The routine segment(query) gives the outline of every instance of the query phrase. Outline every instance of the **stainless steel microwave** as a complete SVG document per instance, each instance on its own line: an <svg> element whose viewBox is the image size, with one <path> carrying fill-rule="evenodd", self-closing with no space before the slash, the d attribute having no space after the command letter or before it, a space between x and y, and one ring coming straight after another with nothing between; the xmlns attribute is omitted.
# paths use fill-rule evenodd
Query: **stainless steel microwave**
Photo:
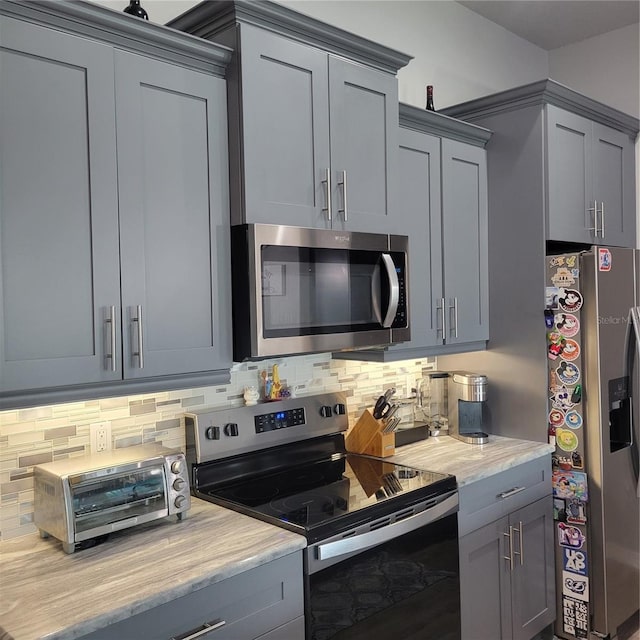
<svg viewBox="0 0 640 640"><path fill-rule="evenodd" d="M388 345L410 340L408 286L408 237L402 236L262 224L246 224L232 227L232 250L234 357L236 361L295 354L347 350Z"/></svg>
<svg viewBox="0 0 640 640"><path fill-rule="evenodd" d="M72 554L82 543L136 525L173 515L180 520L191 504L188 470L183 452L156 445L141 445L83 457L71 458L34 466L34 522L43 537L53 536L62 542L64 551Z"/></svg>

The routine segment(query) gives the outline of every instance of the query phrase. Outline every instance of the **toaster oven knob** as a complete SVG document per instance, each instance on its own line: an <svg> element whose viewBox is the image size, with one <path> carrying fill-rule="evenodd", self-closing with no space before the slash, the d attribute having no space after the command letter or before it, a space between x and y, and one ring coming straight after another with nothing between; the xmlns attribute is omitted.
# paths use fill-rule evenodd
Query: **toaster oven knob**
<svg viewBox="0 0 640 640"><path fill-rule="evenodd" d="M182 468L181 460L177 460L171 463L171 472L177 475L181 472Z"/></svg>
<svg viewBox="0 0 640 640"><path fill-rule="evenodd" d="M180 508L184 505L187 499L185 495L179 495L175 498L174 503L175 507L179 509Z"/></svg>
<svg viewBox="0 0 640 640"><path fill-rule="evenodd" d="M178 477L173 483L172 486L174 490L178 491L178 492L182 490L186 484L186 481L182 478Z"/></svg>

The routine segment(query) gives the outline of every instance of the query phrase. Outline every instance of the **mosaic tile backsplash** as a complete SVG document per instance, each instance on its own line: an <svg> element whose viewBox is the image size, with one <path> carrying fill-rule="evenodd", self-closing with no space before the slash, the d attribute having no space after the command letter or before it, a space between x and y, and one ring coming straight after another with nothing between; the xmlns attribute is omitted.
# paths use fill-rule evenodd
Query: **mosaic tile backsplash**
<svg viewBox="0 0 640 640"><path fill-rule="evenodd" d="M365 408L370 407L383 390L391 386L397 389L397 398L407 398L424 372L436 368L434 359L414 360L385 364L332 360L329 353L233 365L230 383L226 385L52 405L0 412L0 540L36 532L33 522L33 465L90 453L90 424L108 420L111 424L113 449L154 442L185 450L184 412L190 408L204 406L221 407L242 405L244 389L249 386L260 387L260 373L277 363L281 382L300 396L338 390L346 392L350 424L354 423ZM412 420L412 406L409 402L402 407L403 422Z"/></svg>

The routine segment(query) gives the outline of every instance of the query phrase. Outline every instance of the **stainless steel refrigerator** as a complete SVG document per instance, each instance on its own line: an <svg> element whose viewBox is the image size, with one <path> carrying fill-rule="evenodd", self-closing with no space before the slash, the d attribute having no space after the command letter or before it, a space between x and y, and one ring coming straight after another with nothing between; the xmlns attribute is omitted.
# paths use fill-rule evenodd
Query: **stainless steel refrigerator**
<svg viewBox="0 0 640 640"><path fill-rule="evenodd" d="M548 412L548 437L557 446L553 461L554 521L556 539L557 635L566 638L614 637L618 626L637 610L640 604L639 582L640 550L640 487L638 479L638 399L640 392L638 377L638 343L640 313L638 297L638 252L633 249L594 247L587 251L547 256L544 318L547 332Z"/></svg>

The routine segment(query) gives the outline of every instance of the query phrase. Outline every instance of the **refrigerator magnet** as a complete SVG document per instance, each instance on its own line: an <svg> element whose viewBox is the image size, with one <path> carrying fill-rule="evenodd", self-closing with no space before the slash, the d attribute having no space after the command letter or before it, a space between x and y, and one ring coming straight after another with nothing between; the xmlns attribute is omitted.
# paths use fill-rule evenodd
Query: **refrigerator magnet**
<svg viewBox="0 0 640 640"><path fill-rule="evenodd" d="M559 287L563 287L570 286L575 284L576 280L571 270L565 267L561 267L557 269L555 274L551 276L551 281L555 286Z"/></svg>
<svg viewBox="0 0 640 640"><path fill-rule="evenodd" d="M559 522L557 526L558 534L558 542L560 546L575 549L581 549L583 546L586 539L585 535L575 526L567 524L563 522Z"/></svg>
<svg viewBox="0 0 640 640"><path fill-rule="evenodd" d="M580 324L578 318L574 315L570 313L561 313L555 315L555 326L560 334L566 337L572 337L576 335L580 328Z"/></svg>
<svg viewBox="0 0 640 640"><path fill-rule="evenodd" d="M564 429L556 429L556 442L558 447L564 451L569 452L576 450L578 446L578 439L576 435L573 431Z"/></svg>
<svg viewBox="0 0 640 640"><path fill-rule="evenodd" d="M572 362L568 362L564 360L561 360L560 365L556 370L556 375L561 382L566 385L572 385L577 383L580 378L580 370L578 366Z"/></svg>
<svg viewBox="0 0 640 640"><path fill-rule="evenodd" d="M572 597L585 602L589 602L588 578L585 576L581 576L562 571L563 595Z"/></svg>
<svg viewBox="0 0 640 640"><path fill-rule="evenodd" d="M588 626L589 614L588 603L563 595L562 600L562 618L563 632L577 638L588 638Z"/></svg>
<svg viewBox="0 0 640 640"><path fill-rule="evenodd" d="M582 295L576 289L564 288L559 291L558 304L563 311L571 313L578 311L582 307L583 301Z"/></svg>
<svg viewBox="0 0 640 640"><path fill-rule="evenodd" d="M579 412L575 410L571 410L566 414L564 418L564 422L568 428L576 430L582 426L583 421L582 417Z"/></svg>
<svg viewBox="0 0 640 640"><path fill-rule="evenodd" d="M612 256L610 250L606 248L598 248L598 267L599 271L607 272L611 270L612 264Z"/></svg>
<svg viewBox="0 0 640 640"><path fill-rule="evenodd" d="M550 398L553 408L559 409L563 411L567 411L575 406L571 401L571 395L568 388L563 385L552 389Z"/></svg>
<svg viewBox="0 0 640 640"><path fill-rule="evenodd" d="M587 556L585 551L565 548L562 550L563 564L563 571L565 571L584 576L588 575L588 569Z"/></svg>
<svg viewBox="0 0 640 640"><path fill-rule="evenodd" d="M571 339L566 339L563 345L562 356L565 360L570 361L576 360L580 355L580 346L575 340Z"/></svg>

